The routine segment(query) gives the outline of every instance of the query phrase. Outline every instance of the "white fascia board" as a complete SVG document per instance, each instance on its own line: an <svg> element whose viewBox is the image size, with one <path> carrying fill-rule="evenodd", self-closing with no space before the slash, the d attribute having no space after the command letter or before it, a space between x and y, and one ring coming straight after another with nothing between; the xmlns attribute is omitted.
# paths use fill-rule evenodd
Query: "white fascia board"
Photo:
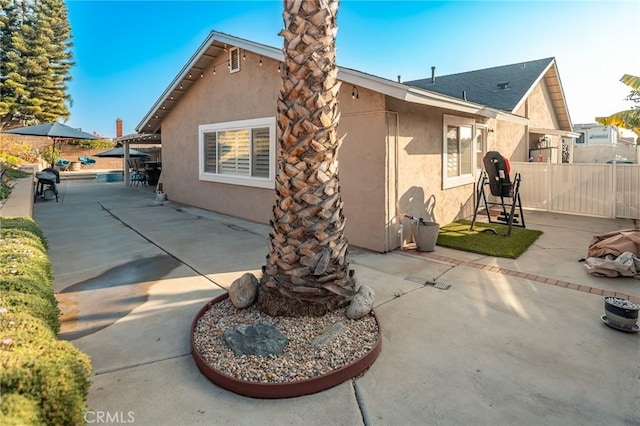
<svg viewBox="0 0 640 426"><path fill-rule="evenodd" d="M136 128L137 133L145 133L145 126L154 115L160 107L185 77L188 73L188 72L206 50L212 44L215 39L215 32L211 32L210 34L195 52L190 59L176 76L140 122Z"/></svg>
<svg viewBox="0 0 640 426"><path fill-rule="evenodd" d="M529 120L481 105L421 89L348 68L338 67L338 79L344 83L356 85L404 101L474 114L490 118L498 118L503 120L527 124ZM180 84L200 58L214 42L227 44L231 47L236 47L279 61L284 62L284 55L281 49L253 42L226 34L213 31L196 51L137 126L136 131L140 133L145 133L145 127L173 92Z"/></svg>
<svg viewBox="0 0 640 426"><path fill-rule="evenodd" d="M180 84L186 77L201 57L214 42L225 43L232 47L236 47L273 59L280 61L284 61L284 56L281 50L268 46L238 38L222 33L212 31L187 62L162 94L143 118L136 128L136 132L143 133L147 124L167 100L170 95Z"/></svg>
<svg viewBox="0 0 640 426"><path fill-rule="evenodd" d="M501 112L497 110L481 105L425 90L351 69L347 68L339 68L338 78L344 83L353 84L360 87L366 88L396 99L408 102L475 114L490 118L496 118Z"/></svg>
<svg viewBox="0 0 640 426"><path fill-rule="evenodd" d="M516 111L520 108L536 86L544 77L548 71L555 63L555 59L553 59L538 76L534 82L530 86L522 97L516 105L512 111ZM556 72L557 74L557 69Z"/></svg>
<svg viewBox="0 0 640 426"><path fill-rule="evenodd" d="M212 34L213 38L211 44L215 41L228 44L231 46L237 47L275 60L282 61L284 60L284 56L282 50L274 47L231 36L230 35L213 31Z"/></svg>

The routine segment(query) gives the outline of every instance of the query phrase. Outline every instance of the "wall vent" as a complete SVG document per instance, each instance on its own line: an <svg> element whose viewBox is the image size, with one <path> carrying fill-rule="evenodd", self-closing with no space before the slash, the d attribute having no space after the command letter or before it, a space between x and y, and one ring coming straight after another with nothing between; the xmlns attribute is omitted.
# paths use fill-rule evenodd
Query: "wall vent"
<svg viewBox="0 0 640 426"><path fill-rule="evenodd" d="M234 73L240 71L240 49L236 47L229 49L229 69L230 73Z"/></svg>

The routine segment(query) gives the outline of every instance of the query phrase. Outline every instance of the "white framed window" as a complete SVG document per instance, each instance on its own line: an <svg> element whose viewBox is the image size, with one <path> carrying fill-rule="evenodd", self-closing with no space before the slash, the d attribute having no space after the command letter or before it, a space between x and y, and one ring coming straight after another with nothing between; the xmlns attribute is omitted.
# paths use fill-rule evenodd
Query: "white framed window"
<svg viewBox="0 0 640 426"><path fill-rule="evenodd" d="M209 124L199 125L199 180L272 189L274 185L275 165L275 150L276 124L275 117L264 118Z"/></svg>
<svg viewBox="0 0 640 426"><path fill-rule="evenodd" d="M230 73L240 72L240 49L236 47L229 49L229 53L228 66Z"/></svg>
<svg viewBox="0 0 640 426"><path fill-rule="evenodd" d="M443 180L442 188L445 189L472 183L474 182L477 163L476 147L474 146L476 130L475 122L473 119L447 115L443 115L443 168L442 172Z"/></svg>

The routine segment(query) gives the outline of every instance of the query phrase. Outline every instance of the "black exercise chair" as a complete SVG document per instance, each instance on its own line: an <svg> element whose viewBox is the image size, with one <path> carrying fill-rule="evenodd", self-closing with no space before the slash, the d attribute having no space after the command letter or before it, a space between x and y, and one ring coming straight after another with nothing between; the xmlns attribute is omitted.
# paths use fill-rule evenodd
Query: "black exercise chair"
<svg viewBox="0 0 640 426"><path fill-rule="evenodd" d="M510 179L510 166L508 160L496 151L489 151L483 159L484 166L484 170L481 174L476 189L475 205L474 214L471 226L472 231L477 219L478 212L481 208L480 204L482 201L489 223L493 223L491 217L490 208L499 206L501 210L496 218L498 221L508 225L506 236L510 236L513 225L514 226L525 228L524 216L519 192L521 180L521 173L516 173L513 183ZM485 190L486 185L489 187L491 195L501 201L488 202Z"/></svg>

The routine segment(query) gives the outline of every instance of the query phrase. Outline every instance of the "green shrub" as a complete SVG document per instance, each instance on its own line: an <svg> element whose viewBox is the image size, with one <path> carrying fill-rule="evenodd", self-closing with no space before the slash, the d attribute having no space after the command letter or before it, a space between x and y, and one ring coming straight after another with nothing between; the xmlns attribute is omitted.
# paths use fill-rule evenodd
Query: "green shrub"
<svg viewBox="0 0 640 426"><path fill-rule="evenodd" d="M42 150L41 155L42 159L44 159L47 164L55 164L60 158L60 150L52 146L48 146Z"/></svg>
<svg viewBox="0 0 640 426"><path fill-rule="evenodd" d="M16 229L23 230L28 232L40 240L43 244L46 249L47 247L46 239L43 233L37 224L31 218L27 217L0 217L0 232L4 233L5 232L10 229Z"/></svg>
<svg viewBox="0 0 640 426"><path fill-rule="evenodd" d="M36 235L30 231L24 229L12 228L7 229L3 229L0 233L0 240L4 244L6 243L19 244L26 247L31 247L39 250L44 253L46 252L46 248L41 239Z"/></svg>
<svg viewBox="0 0 640 426"><path fill-rule="evenodd" d="M17 179L24 178L32 176L32 174L28 172L11 167L10 168L6 168L5 173L6 171L5 176L9 178Z"/></svg>
<svg viewBox="0 0 640 426"><path fill-rule="evenodd" d="M42 413L37 401L17 393L9 393L3 392L0 396L0 424L4 426L18 426L44 424Z"/></svg>
<svg viewBox="0 0 640 426"><path fill-rule="evenodd" d="M50 284L44 283L40 281L33 282L31 277L27 276L17 276L13 277L0 277L0 293L3 293L13 291L24 294L40 297L52 304L57 304L53 291Z"/></svg>
<svg viewBox="0 0 640 426"><path fill-rule="evenodd" d="M17 393L22 394L37 401L43 412L43 416L46 424L59 425L77 425L84 424L83 417L85 410L85 400L89 386L89 377L91 370L89 358L68 342L53 340L41 345L18 346L6 345L0 351L0 363L3 373L0 377L0 387L7 393Z"/></svg>
<svg viewBox="0 0 640 426"><path fill-rule="evenodd" d="M0 182L0 199L7 199L11 191L11 187L4 182Z"/></svg>
<svg viewBox="0 0 640 426"><path fill-rule="evenodd" d="M89 389L91 369L89 357L68 342L55 339L59 329L59 311L52 287L53 276L50 262L46 252L46 241L40 228L29 218L0 218L0 387L2 394L0 401L0 425L42 424L69 425L84 425L85 400Z"/></svg>
<svg viewBox="0 0 640 426"><path fill-rule="evenodd" d="M50 327L43 321L25 312L15 312L8 308L4 307L0 307L0 355L4 351L8 351L12 352L24 347L37 347L46 346L55 341L56 336Z"/></svg>
<svg viewBox="0 0 640 426"><path fill-rule="evenodd" d="M41 241L30 237L24 238L2 238L2 244L0 251L4 258L0 260L0 276L5 272L2 267L5 266L17 271L6 271L12 274L35 273L41 274L46 279L52 279L52 270L51 265Z"/></svg>
<svg viewBox="0 0 640 426"><path fill-rule="evenodd" d="M26 294L15 291L3 291L0 295L0 309L4 308L11 312L17 313L21 311L41 320L48 325L55 335L59 332L60 326L60 311L57 304L54 304L48 299L35 294Z"/></svg>
<svg viewBox="0 0 640 426"><path fill-rule="evenodd" d="M0 153L0 164L4 165L5 166L11 166L13 167L21 165L25 163L25 161L18 157L4 152Z"/></svg>
<svg viewBox="0 0 640 426"><path fill-rule="evenodd" d="M53 275L51 264L45 250L45 240L41 231L33 221L22 218L1 218L0 225L2 229L0 236L0 293L12 291L25 294L35 295L44 299L53 305L58 306L52 289Z"/></svg>
<svg viewBox="0 0 640 426"><path fill-rule="evenodd" d="M33 163L37 162L37 152L34 148L32 144L22 141L24 142L8 142L3 144L2 149L3 153L11 157L17 158L24 161L21 162Z"/></svg>
<svg viewBox="0 0 640 426"><path fill-rule="evenodd" d="M78 140L71 140L66 142L66 144L80 147L86 149L111 148L115 147L115 143L108 139L100 139L96 140L84 139L80 139Z"/></svg>

